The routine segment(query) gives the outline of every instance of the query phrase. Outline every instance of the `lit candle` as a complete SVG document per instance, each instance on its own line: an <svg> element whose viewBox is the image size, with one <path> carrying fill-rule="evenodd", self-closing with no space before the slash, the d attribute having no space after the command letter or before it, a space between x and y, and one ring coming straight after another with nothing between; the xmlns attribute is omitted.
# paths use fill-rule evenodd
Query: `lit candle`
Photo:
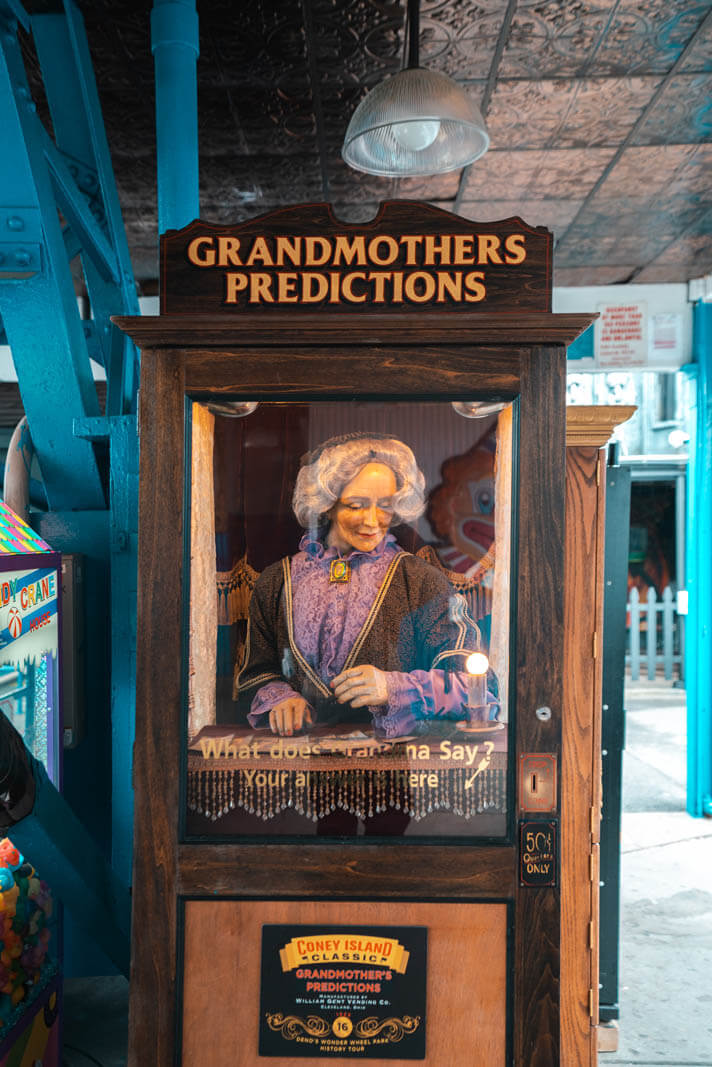
<svg viewBox="0 0 712 1067"><path fill-rule="evenodd" d="M482 721L486 718L487 710L487 694L486 679L489 662L487 656L479 652L471 654L467 659L465 665L469 676L468 681L468 718Z"/></svg>

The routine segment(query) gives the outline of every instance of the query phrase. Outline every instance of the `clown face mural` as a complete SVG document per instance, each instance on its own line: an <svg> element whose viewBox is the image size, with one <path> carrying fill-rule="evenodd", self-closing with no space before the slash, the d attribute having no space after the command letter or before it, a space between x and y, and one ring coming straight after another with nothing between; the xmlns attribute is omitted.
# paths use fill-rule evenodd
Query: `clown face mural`
<svg viewBox="0 0 712 1067"><path fill-rule="evenodd" d="M495 515L494 467L495 449L494 431L489 431L465 454L448 459L442 466L442 482L431 494L427 518L439 539L438 554L443 565L449 569L470 577L482 577L492 568L494 561Z"/></svg>

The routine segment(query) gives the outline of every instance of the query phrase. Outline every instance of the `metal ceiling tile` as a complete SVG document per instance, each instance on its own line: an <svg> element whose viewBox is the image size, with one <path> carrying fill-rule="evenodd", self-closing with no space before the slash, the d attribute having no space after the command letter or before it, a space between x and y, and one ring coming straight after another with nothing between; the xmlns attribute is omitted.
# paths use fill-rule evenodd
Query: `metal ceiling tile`
<svg viewBox="0 0 712 1067"><path fill-rule="evenodd" d="M692 265L673 263L661 263L658 260L644 267L635 276L635 284L665 284L684 283L698 276L698 270Z"/></svg>
<svg viewBox="0 0 712 1067"><path fill-rule="evenodd" d="M637 269L637 264L601 266L587 266L569 267L559 266L555 256L554 263L554 285L563 287L567 286L574 287L622 284L626 282Z"/></svg>
<svg viewBox="0 0 712 1067"><path fill-rule="evenodd" d="M660 190L667 188L694 158L697 148L689 145L668 145L664 146L632 147L625 149L596 192L596 202L616 200L621 198L646 200L657 194ZM645 175L645 181L641 182L641 175Z"/></svg>
<svg viewBox="0 0 712 1067"><path fill-rule="evenodd" d="M614 77L602 79L587 78L578 80L572 96L571 105L554 137L552 144L557 147L617 146L623 142L645 109L662 79L658 76L646 77Z"/></svg>
<svg viewBox="0 0 712 1067"><path fill-rule="evenodd" d="M696 273L703 274L709 271L712 267L712 233L691 234L681 237L676 241L670 244L656 260L656 265L670 263L685 264L693 268Z"/></svg>
<svg viewBox="0 0 712 1067"><path fill-rule="evenodd" d="M475 166L471 168L467 176L463 200L491 200L494 192L505 188L512 199L524 197L538 173L546 155L545 151L509 151L490 150L487 154L478 160Z"/></svg>
<svg viewBox="0 0 712 1067"><path fill-rule="evenodd" d="M575 218L581 206L582 200L565 201L534 199L514 200L467 201L461 204L460 212L463 216L474 219L492 221L518 216L531 227L545 226L557 236L565 231Z"/></svg>
<svg viewBox="0 0 712 1067"><path fill-rule="evenodd" d="M591 0L545 0L545 2L519 6L514 17L499 73L501 77L523 77L542 78L556 76L569 77L578 74L592 58L594 50L604 31L613 5L610 1L597 4Z"/></svg>
<svg viewBox="0 0 712 1067"><path fill-rule="evenodd" d="M694 143L712 140L712 73L672 75L634 138L635 145L667 143Z"/></svg>
<svg viewBox="0 0 712 1067"><path fill-rule="evenodd" d="M699 30L696 38L680 67L680 73L712 71L712 21Z"/></svg>
<svg viewBox="0 0 712 1067"><path fill-rule="evenodd" d="M621 0L615 6L604 36L589 72L602 74L665 73L670 70L696 32L710 6L689 0Z"/></svg>
<svg viewBox="0 0 712 1067"><path fill-rule="evenodd" d="M712 144L706 144L691 148L685 162L676 172L668 187L668 191L673 195L684 194L696 197L700 200L708 201L712 200Z"/></svg>
<svg viewBox="0 0 712 1067"><path fill-rule="evenodd" d="M432 5L429 11L425 4L421 18L420 55L421 65L440 71L458 80L483 79L488 77L508 4L506 0L484 0L478 3L471 0L455 0L455 2Z"/></svg>
<svg viewBox="0 0 712 1067"><path fill-rule="evenodd" d="M405 179L399 179L397 189L397 195L406 199L439 200L446 200L456 197L459 185L461 169L443 174Z"/></svg>
<svg viewBox="0 0 712 1067"><path fill-rule="evenodd" d="M566 120L578 91L578 82L572 79L555 79L537 80L527 79L500 79L495 87L486 121L492 145L498 149L517 148L545 148L551 143Z"/></svg>
<svg viewBox="0 0 712 1067"><path fill-rule="evenodd" d="M578 149L551 149L546 152L531 188L542 198L575 199L587 196L616 152L613 148Z"/></svg>

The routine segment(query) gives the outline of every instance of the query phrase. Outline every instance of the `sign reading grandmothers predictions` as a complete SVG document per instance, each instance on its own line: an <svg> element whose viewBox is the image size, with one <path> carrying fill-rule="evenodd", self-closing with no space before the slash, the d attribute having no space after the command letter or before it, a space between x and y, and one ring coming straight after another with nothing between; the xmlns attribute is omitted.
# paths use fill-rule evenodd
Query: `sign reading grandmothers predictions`
<svg viewBox="0 0 712 1067"><path fill-rule="evenodd" d="M169 231L161 237L161 314L188 314L214 312L314 311L320 309L357 312L421 309L498 311L509 314L551 311L551 234L543 227L532 228L517 217L491 223L474 222L426 204L409 201L386 202L371 223L344 224L335 217L329 204L300 205L280 210L234 225L217 225L197 219L181 230Z"/></svg>
<svg viewBox="0 0 712 1067"><path fill-rule="evenodd" d="M426 1028L427 928L418 927L385 927L264 925L262 929L262 953L259 1049L260 1056L407 1059L419 1060L425 1058Z"/></svg>

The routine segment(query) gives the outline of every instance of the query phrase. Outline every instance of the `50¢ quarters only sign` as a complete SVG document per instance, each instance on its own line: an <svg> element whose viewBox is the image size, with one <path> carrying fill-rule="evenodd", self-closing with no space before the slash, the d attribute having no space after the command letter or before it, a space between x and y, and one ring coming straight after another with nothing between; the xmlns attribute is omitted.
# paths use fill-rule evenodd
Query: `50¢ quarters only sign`
<svg viewBox="0 0 712 1067"><path fill-rule="evenodd" d="M262 929L262 950L259 1049L260 1056L343 1057L416 1060L425 1058L426 1022L427 929L422 927L379 927L264 925Z"/></svg>

